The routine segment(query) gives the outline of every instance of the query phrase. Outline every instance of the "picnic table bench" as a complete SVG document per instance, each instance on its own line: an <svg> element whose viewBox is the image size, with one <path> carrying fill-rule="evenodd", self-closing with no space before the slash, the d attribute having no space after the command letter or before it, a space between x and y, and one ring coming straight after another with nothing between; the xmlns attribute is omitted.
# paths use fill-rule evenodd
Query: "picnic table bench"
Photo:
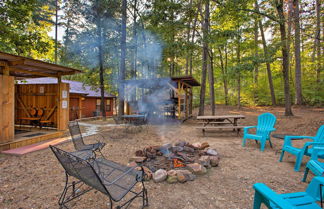
<svg viewBox="0 0 324 209"><path fill-rule="evenodd" d="M201 129L204 135L206 130L226 129L233 129L233 131L237 130L237 134L239 134L239 131L245 126L241 126L238 124L238 120L240 119L244 119L246 117L243 115L221 115L217 116L197 116L198 123L203 125L195 128L200 129Z"/></svg>

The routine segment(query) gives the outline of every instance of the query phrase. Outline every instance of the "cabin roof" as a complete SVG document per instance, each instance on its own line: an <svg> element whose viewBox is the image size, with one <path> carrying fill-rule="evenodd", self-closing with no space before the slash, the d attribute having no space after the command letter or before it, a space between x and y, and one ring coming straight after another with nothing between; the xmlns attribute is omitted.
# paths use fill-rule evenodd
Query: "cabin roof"
<svg viewBox="0 0 324 209"><path fill-rule="evenodd" d="M70 93L75 94L83 94L87 96L85 97L101 97L100 91L98 88L94 87L91 86L78 81L66 80L62 80L63 83L69 83L70 87ZM51 78L48 77L44 78L35 78L31 79L17 80L18 84L53 84L58 83L58 82L57 78ZM108 98L115 98L116 96L107 92L105 92L105 97Z"/></svg>
<svg viewBox="0 0 324 209"><path fill-rule="evenodd" d="M70 75L82 72L76 69L46 62L34 59L2 52L0 50L0 74L3 74L3 69L9 68L9 75L17 77L37 78L40 77L58 77L64 75Z"/></svg>

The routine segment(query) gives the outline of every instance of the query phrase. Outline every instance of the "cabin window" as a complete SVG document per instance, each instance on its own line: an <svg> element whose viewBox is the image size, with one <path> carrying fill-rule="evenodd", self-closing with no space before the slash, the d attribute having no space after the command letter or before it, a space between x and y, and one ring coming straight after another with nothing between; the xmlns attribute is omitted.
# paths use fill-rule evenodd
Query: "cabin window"
<svg viewBox="0 0 324 209"><path fill-rule="evenodd" d="M106 111L109 112L111 111L111 105L110 100L106 100Z"/></svg>
<svg viewBox="0 0 324 209"><path fill-rule="evenodd" d="M111 107L110 100L106 100L106 112L110 112L111 111ZM96 104L96 110L100 111L101 101L101 99L97 99Z"/></svg>

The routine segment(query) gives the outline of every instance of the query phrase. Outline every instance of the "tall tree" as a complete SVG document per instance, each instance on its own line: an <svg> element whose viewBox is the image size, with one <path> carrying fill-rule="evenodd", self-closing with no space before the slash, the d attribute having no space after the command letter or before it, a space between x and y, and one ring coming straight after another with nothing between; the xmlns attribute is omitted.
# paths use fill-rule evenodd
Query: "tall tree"
<svg viewBox="0 0 324 209"><path fill-rule="evenodd" d="M291 116L293 115L291 107L290 89L289 80L289 60L288 47L286 29L285 25L286 23L284 13L284 9L283 11L284 5L283 0L274 0L275 6L279 17L280 35L281 41L282 61L282 68L284 81L284 85L285 105L285 116Z"/></svg>
<svg viewBox="0 0 324 209"><path fill-rule="evenodd" d="M203 39L202 56L202 68L200 96L200 98L199 115L204 115L205 99L206 84L206 80L208 61L208 37L209 17L210 17L209 10L209 0L206 0L205 3L205 8L204 19L202 22Z"/></svg>
<svg viewBox="0 0 324 209"><path fill-rule="evenodd" d="M261 19L259 19L258 23L260 30L262 42L264 54L264 57L266 61L266 67L268 79L269 89L270 89L271 101L272 105L276 105L276 100L274 88L272 76L272 72L271 69L269 56L268 49L265 37L263 25ZM259 8L257 1L256 0L255 5L256 11L260 13Z"/></svg>
<svg viewBox="0 0 324 209"><path fill-rule="evenodd" d="M298 105L301 105L302 103L302 89L301 70L301 63L300 44L300 29L299 10L299 0L293 0L294 12L294 16L295 36L295 42L294 46L295 58L295 89L296 99L295 103Z"/></svg>
<svg viewBox="0 0 324 209"><path fill-rule="evenodd" d="M121 39L120 44L121 50L120 63L119 82L118 94L119 96L118 115L120 116L124 114L124 98L125 94L124 83L126 71L126 31L127 11L127 0L122 0L122 13L121 32Z"/></svg>

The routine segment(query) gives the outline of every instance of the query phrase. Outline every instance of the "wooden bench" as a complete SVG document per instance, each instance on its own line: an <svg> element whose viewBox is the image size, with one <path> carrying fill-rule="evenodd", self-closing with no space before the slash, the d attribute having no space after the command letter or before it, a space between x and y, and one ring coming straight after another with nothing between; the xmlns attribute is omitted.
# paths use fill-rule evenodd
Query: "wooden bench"
<svg viewBox="0 0 324 209"><path fill-rule="evenodd" d="M233 129L234 132L236 130L237 131L237 135L239 135L240 130L244 128L246 126L207 126L205 127L194 127L197 129L201 129L203 133L204 137L205 135L205 130L210 130L225 129Z"/></svg>

